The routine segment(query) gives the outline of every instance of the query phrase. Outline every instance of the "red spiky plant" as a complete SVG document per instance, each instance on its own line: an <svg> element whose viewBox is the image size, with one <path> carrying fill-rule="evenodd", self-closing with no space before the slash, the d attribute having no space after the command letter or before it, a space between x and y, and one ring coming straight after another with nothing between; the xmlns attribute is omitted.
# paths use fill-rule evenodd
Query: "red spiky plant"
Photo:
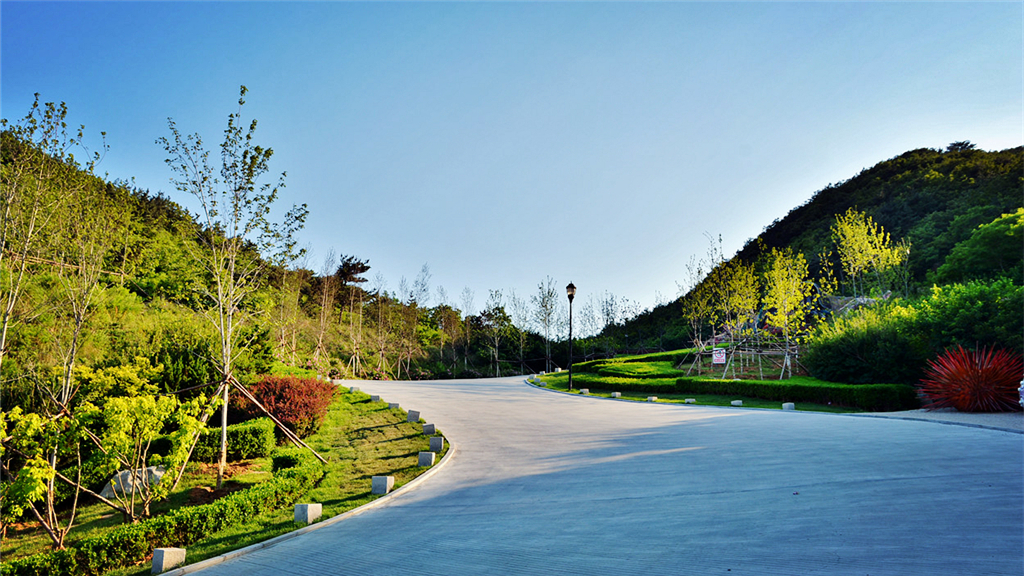
<svg viewBox="0 0 1024 576"><path fill-rule="evenodd" d="M1004 412L1021 410L1018 390L1024 371L1024 359L1017 353L1001 349L964 350L959 344L956 349L950 349L929 364L919 389L929 401L928 409L951 407L963 412Z"/></svg>

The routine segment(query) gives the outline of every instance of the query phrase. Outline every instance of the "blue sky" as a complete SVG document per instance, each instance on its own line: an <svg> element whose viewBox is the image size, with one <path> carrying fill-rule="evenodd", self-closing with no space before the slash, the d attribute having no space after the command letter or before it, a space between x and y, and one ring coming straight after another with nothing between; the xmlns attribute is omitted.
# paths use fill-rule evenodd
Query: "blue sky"
<svg viewBox="0 0 1024 576"><path fill-rule="evenodd" d="M214 151L243 84L250 88L245 115L259 119L259 141L275 150L272 171L289 173L280 207L306 202L312 212L299 240L313 249L307 266L316 270L328 249L367 258L394 290L403 276L411 283L425 262L454 302L465 286L475 291L478 310L492 288L530 295L545 276L576 285L582 298L607 291L650 307L656 296L674 297L688 257L706 252L705 234L721 235L727 255L823 187L907 150L969 140L990 151L1022 145L1022 39L1022 3L551 3L0 2L0 112L12 121L26 114L34 94L69 105L70 119L93 135L106 130L110 150L98 170L195 207L174 191L156 138L167 135L168 116L186 133L199 132Z"/></svg>

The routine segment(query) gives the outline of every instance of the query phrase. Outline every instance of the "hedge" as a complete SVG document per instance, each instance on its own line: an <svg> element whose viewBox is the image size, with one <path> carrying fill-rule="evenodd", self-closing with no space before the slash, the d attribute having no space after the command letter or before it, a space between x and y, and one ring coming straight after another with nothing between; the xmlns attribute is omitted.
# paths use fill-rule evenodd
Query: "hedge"
<svg viewBox="0 0 1024 576"><path fill-rule="evenodd" d="M248 459L267 457L273 452L276 445L275 430L276 426L270 418L263 417L228 426L227 430L228 440L227 460L231 462ZM200 437L192 456L192 460L206 462L217 462L220 443L220 427L209 427L201 431ZM154 440L150 451L154 454L167 455L172 447L168 437L161 437Z"/></svg>
<svg viewBox="0 0 1024 576"><path fill-rule="evenodd" d="M784 402L805 402L862 408L867 411L885 411L908 410L921 408L915 387L901 384L866 384L854 385L823 382L812 383L769 380L726 380L695 378L662 379L646 378L604 377L590 373L574 375L574 387L599 390L656 394L698 394L742 396Z"/></svg>
<svg viewBox="0 0 1024 576"><path fill-rule="evenodd" d="M811 384L784 381L742 380L716 380L689 378L679 378L676 385L676 393L731 395L742 396L786 402L808 402L812 403L856 407L869 411L885 411L908 410L920 408L916 390L911 386L900 384L872 384L852 385L823 382Z"/></svg>
<svg viewBox="0 0 1024 576"><path fill-rule="evenodd" d="M120 526L103 535L83 540L64 550L40 554L5 563L0 568L2 576L48 576L55 574L99 575L114 569L133 566L142 561L157 547L185 547L227 527L291 504L308 491L321 479L326 471L309 452L297 453L292 449L288 449L287 461L295 465L277 470L271 480L229 495L209 504L178 509L161 516L135 524Z"/></svg>

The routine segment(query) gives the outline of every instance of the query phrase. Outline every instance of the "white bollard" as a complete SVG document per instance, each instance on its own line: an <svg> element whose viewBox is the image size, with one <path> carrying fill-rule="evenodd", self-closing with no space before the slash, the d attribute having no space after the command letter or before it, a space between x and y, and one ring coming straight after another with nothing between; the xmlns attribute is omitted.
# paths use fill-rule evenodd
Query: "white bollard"
<svg viewBox="0 0 1024 576"><path fill-rule="evenodd" d="M155 548L153 552L152 569L151 574L158 574L184 564L185 558L186 550L181 548Z"/></svg>
<svg viewBox="0 0 1024 576"><path fill-rule="evenodd" d="M580 394L583 395L589 395L589 389L583 388L584 389L580 389Z"/></svg>
<svg viewBox="0 0 1024 576"><path fill-rule="evenodd" d="M389 403L388 406L389 409L399 409L400 407L399 403Z"/></svg>
<svg viewBox="0 0 1024 576"><path fill-rule="evenodd" d="M696 404L696 399L690 398L686 399L684 401L685 404Z"/></svg>
<svg viewBox="0 0 1024 576"><path fill-rule="evenodd" d="M371 494L388 494L394 487L394 476L373 476L372 479Z"/></svg>
<svg viewBox="0 0 1024 576"><path fill-rule="evenodd" d="M308 504L296 504L294 511L294 522L301 524L310 524L317 520L322 514L322 504L318 503L312 503Z"/></svg>
<svg viewBox="0 0 1024 576"><path fill-rule="evenodd" d="M379 402L380 400L380 396L378 395L371 395L370 401L373 402Z"/></svg>
<svg viewBox="0 0 1024 576"><path fill-rule="evenodd" d="M742 400L734 400L730 402L732 406L742 406L743 404Z"/></svg>
<svg viewBox="0 0 1024 576"><path fill-rule="evenodd" d="M650 396L647 398L647 402L656 402L658 401L658 397L656 396Z"/></svg>
<svg viewBox="0 0 1024 576"><path fill-rule="evenodd" d="M443 451L444 445L444 436L434 436L429 438L429 451L433 453L439 453Z"/></svg>
<svg viewBox="0 0 1024 576"><path fill-rule="evenodd" d="M418 466L423 467L428 467L433 465L435 459L436 453L428 451L426 452L419 452Z"/></svg>
<svg viewBox="0 0 1024 576"><path fill-rule="evenodd" d="M426 423L428 424L423 424L423 434L430 436L435 435L436 431L435 425L431 423Z"/></svg>
<svg viewBox="0 0 1024 576"><path fill-rule="evenodd" d="M621 393L619 392L612 392L611 394L611 398L621 398Z"/></svg>
<svg viewBox="0 0 1024 576"><path fill-rule="evenodd" d="M355 393L360 391L361 390L357 387L350 387L349 390L350 393Z"/></svg>
<svg viewBox="0 0 1024 576"><path fill-rule="evenodd" d="M795 403L783 403L782 405L782 409L785 410L795 410Z"/></svg>
<svg viewBox="0 0 1024 576"><path fill-rule="evenodd" d="M420 417L420 411L409 410L407 417L407 421L411 423L415 423L419 421Z"/></svg>

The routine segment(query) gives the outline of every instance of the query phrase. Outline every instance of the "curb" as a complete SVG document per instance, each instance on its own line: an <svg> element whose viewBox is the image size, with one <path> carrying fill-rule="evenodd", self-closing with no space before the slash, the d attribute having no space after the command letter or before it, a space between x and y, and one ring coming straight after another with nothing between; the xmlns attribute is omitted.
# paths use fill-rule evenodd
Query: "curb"
<svg viewBox="0 0 1024 576"><path fill-rule="evenodd" d="M295 530L270 539L211 558L161 573L162 576L178 576L200 571L265 548L271 547L296 537L334 524L389 503L394 497L410 492L438 472L453 459L456 453L456 445L445 437L448 442L449 448L444 457L434 466L419 476L391 492L359 507L330 518Z"/></svg>
<svg viewBox="0 0 1024 576"><path fill-rule="evenodd" d="M791 412L793 413L816 414L835 416L914 421L981 429L1013 433L1024 435L1024 431L1015 429L961 422L903 416L889 416L878 414L835 413L801 410ZM697 406L705 408L751 410L756 410L776 412L781 412L781 410L766 408L698 405L687 405L676 402L658 402L662 405ZM582 395L535 385L529 381L523 380L526 384L536 389L576 397L583 397ZM647 404L643 401L622 398L616 399L599 396L587 396L585 397L601 400L611 400Z"/></svg>

